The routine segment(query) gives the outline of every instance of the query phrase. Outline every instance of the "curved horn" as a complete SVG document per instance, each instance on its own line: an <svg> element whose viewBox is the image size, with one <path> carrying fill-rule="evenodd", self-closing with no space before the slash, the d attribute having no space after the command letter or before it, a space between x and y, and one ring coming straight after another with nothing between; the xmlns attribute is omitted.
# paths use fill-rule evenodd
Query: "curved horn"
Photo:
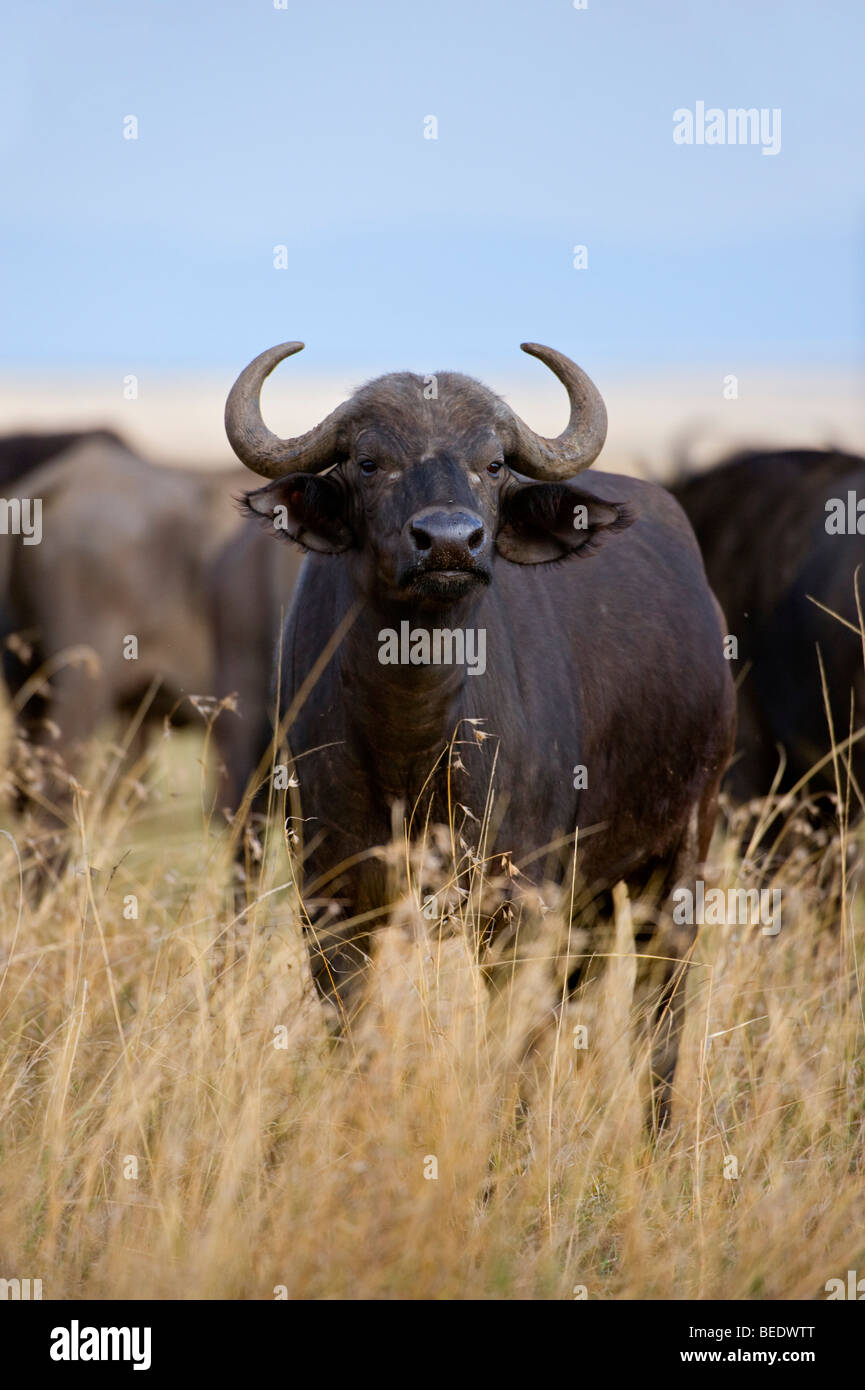
<svg viewBox="0 0 865 1390"><path fill-rule="evenodd" d="M521 343L521 349L544 363L566 387L570 405L570 419L565 429L556 439L547 439L535 433L509 407L505 406L511 438L510 446L519 470L528 476L545 481L556 481L568 478L590 466L602 449L607 432L607 413L602 397L588 376L565 355L541 344Z"/></svg>
<svg viewBox="0 0 865 1390"><path fill-rule="evenodd" d="M225 428L231 446L244 465L261 476L275 478L291 472L315 472L329 465L337 448L344 405L339 407L307 433L293 439L281 439L270 431L263 422L260 405L260 392L265 379L281 361L303 349L303 342L288 342L263 351L240 373L227 398L225 410Z"/></svg>

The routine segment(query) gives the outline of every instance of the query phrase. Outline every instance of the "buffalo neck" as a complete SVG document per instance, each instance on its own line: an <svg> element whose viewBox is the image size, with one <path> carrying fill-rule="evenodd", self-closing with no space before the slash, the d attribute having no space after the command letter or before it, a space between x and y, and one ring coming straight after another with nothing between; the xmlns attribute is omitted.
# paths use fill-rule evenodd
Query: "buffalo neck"
<svg viewBox="0 0 865 1390"><path fill-rule="evenodd" d="M383 779L395 792L409 789L419 776L424 779L451 738L460 718L465 714L467 689L484 677L470 675L466 662L407 661L412 648L434 650L441 633L478 633L484 626L482 594L439 608L367 601L343 642L340 657L348 728L374 756ZM393 656L396 660L381 660L382 654Z"/></svg>

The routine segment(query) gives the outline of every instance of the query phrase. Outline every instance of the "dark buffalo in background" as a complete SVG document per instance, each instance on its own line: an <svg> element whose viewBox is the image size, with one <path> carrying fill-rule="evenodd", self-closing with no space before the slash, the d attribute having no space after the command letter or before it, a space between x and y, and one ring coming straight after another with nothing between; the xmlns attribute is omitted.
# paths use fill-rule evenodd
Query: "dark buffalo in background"
<svg viewBox="0 0 865 1390"><path fill-rule="evenodd" d="M26 431L0 436L0 492L5 503L12 490L11 486L46 462L85 440L96 440L121 444L119 437L112 430L97 428L48 433ZM14 632L15 620L9 606L9 571L13 549L0 535L0 645ZM4 662L10 659L7 652L3 656ZM24 490L16 487L15 492L19 494Z"/></svg>
<svg viewBox="0 0 865 1390"><path fill-rule="evenodd" d="M37 467L85 440L106 442L121 445L123 441L113 430L102 428L95 428L51 433L35 432L21 432L0 436L0 488L5 488Z"/></svg>
<svg viewBox="0 0 865 1390"><path fill-rule="evenodd" d="M221 700L236 697L233 707L221 712L214 725L214 737L219 758L217 805L234 815L240 808L249 787L252 820L267 808L267 752L273 743L276 705L276 660L281 632L303 560L300 548L274 545L257 522L245 517L210 563L209 588L215 651L214 694Z"/></svg>
<svg viewBox="0 0 865 1390"><path fill-rule="evenodd" d="M636 890L662 882L661 894L693 878L707 851L715 819L718 786L732 748L735 698L728 663L723 659L721 620L692 530L665 488L603 473L574 479L593 462L604 442L607 414L597 389L573 362L547 347L524 345L563 381L570 400L570 422L558 439L541 439L492 391L461 374L393 374L373 381L298 440L280 440L262 422L258 397L266 375L303 344L289 343L260 354L236 381L226 405L227 434L242 463L275 481L248 495L248 506L278 538L293 540L308 552L283 636L281 717L309 684L287 734L299 779L306 901L314 926L308 937L314 978L322 996L342 1009L352 1002L375 924L386 919L393 888L377 847L391 844L395 805L417 826L448 822L452 799L468 809L460 831L476 852L506 854L531 883L569 875L576 826L581 884L589 897L625 878ZM662 1118L666 1112L684 1004L683 965L696 929L667 921L653 1063ZM460 664L381 664L382 632L399 631L403 622L432 641L436 630L485 633L486 669L471 676ZM479 844L495 762L495 793L487 842ZM448 767L447 750L455 731L460 740L458 766ZM334 653L316 680L312 670L330 643ZM576 766L587 768L587 787L574 789Z"/></svg>
<svg viewBox="0 0 865 1390"><path fill-rule="evenodd" d="M210 557L238 522L232 493L237 491L237 476L157 467L137 455L109 430L83 434L13 437L0 443L0 459L19 496L42 500L42 542L28 546L19 535L0 536L0 583L3 612L3 669L18 728L28 744L43 752L42 773L31 759L26 786L19 783L19 800L31 797L42 810L66 805L64 774L78 770L84 746L105 720L119 716L127 725L152 686L156 690L131 749L132 758L142 751L148 732L170 712L179 724L195 716L186 696L212 694L214 657L208 588ZM125 659L124 648L128 636L138 639L138 659Z"/></svg>
<svg viewBox="0 0 865 1390"><path fill-rule="evenodd" d="M863 656L854 588L855 569L865 562L865 534L829 534L827 503L838 498L847 511L848 491L865 500L865 459L837 450L744 451L703 473L679 479L671 488L690 520L701 546L708 579L726 615L727 631L738 640L738 660L731 662L738 684L738 748L725 782L735 799L746 801L769 794L783 758L785 767L776 787L782 792L792 789L830 751L831 743L817 651L822 655L836 742L849 735L852 695L854 731L864 723ZM832 759L812 778L811 791L836 790ZM852 770L860 787L865 787L865 741L852 749ZM855 632L821 608L812 599L853 625ZM859 575L860 594L865 595L865 575Z"/></svg>

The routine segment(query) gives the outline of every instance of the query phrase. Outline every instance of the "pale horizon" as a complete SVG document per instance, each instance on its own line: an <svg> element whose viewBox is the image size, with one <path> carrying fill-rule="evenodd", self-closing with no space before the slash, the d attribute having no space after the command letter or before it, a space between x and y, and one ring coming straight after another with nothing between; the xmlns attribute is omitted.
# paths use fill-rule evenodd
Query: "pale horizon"
<svg viewBox="0 0 865 1390"><path fill-rule="evenodd" d="M596 468L668 478L682 453L701 467L737 447L837 447L865 453L865 399L857 370L742 368L736 373L738 398L726 400L723 393L730 368L688 367L673 371L598 373L595 378L605 398L609 419L608 439ZM139 379L137 400L123 400L123 378L117 372L33 370L0 374L0 432L110 427L125 437L131 446L157 463L227 468L238 466L223 432L223 407L232 376L219 372L151 373ZM277 369L263 390L263 411L270 427L284 436L307 430L374 373L361 369L317 375L289 364ZM527 363L526 371L508 377L480 371L474 373L501 394L539 432L552 435L563 429L568 415L565 393L555 379L536 380L537 368Z"/></svg>

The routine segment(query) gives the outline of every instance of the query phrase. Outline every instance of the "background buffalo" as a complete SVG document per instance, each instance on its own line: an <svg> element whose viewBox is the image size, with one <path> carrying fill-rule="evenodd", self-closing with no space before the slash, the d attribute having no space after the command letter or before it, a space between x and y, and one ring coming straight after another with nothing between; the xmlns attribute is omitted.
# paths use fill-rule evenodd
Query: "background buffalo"
<svg viewBox="0 0 865 1390"><path fill-rule="evenodd" d="M836 771L831 755L831 729L838 744L861 729L865 718L862 633L856 595L865 591L865 576L856 572L865 562L865 528L837 534L829 530L833 502L841 502L846 517L849 491L865 500L865 458L836 450L751 450L736 455L704 473L679 479L672 489L695 529L711 584L726 615L727 630L738 642L737 659L731 663L737 676L739 721L736 755L726 781L737 800L748 800L807 784L812 791L836 790ZM861 805L860 789L865 785L865 742L858 738L849 749L854 811ZM841 755L842 772L849 754Z"/></svg>
<svg viewBox="0 0 865 1390"><path fill-rule="evenodd" d="M66 777L82 770L82 756L92 736L114 717L128 744L128 761L134 762L143 750L148 733L166 716L181 724L196 716L188 697L210 695L214 688L214 648L209 591L211 557L239 522L233 500L231 475L156 467L130 450L112 431L16 436L0 442L0 462L17 495L42 501L41 540L32 546L13 534L0 538L0 575L4 629L3 671L19 730L41 757L19 762L19 795L32 799L42 812L66 816Z"/></svg>
<svg viewBox="0 0 865 1390"><path fill-rule="evenodd" d="M273 742L277 699L277 658L280 636L303 561L302 552L291 547L274 545L256 522L245 517L209 563L208 589L215 658L213 689L218 699L232 702L218 717L213 731L219 758L217 804L232 815L240 809L247 791L253 817L265 810L270 767L267 752Z"/></svg>

